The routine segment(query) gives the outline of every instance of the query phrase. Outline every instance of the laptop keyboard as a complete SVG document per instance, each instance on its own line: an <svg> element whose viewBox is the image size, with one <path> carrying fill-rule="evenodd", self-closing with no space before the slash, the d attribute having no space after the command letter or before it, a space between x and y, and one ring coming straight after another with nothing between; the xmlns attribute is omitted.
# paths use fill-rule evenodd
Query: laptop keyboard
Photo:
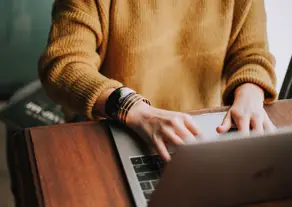
<svg viewBox="0 0 292 207"><path fill-rule="evenodd" d="M130 159L134 169L136 173L137 178L138 178L141 188L142 189L146 200L149 201L151 195L156 188L157 182L158 184L159 179L164 167L165 163L158 155L150 155L152 156L147 156L131 157Z"/></svg>
<svg viewBox="0 0 292 207"><path fill-rule="evenodd" d="M135 171L145 198L148 202L150 199L150 197L153 192L156 188L156 186L159 180L165 165L165 163L161 158L159 155L152 155L148 156L139 156L131 157L130 159L132 164ZM235 128L231 128L229 132L233 131L237 131L237 128L233 127ZM171 153L172 156L175 153Z"/></svg>

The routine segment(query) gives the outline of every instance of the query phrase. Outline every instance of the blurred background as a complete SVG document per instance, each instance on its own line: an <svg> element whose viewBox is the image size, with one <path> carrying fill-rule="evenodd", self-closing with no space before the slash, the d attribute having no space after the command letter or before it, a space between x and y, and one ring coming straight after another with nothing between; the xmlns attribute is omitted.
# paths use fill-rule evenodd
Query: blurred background
<svg viewBox="0 0 292 207"><path fill-rule="evenodd" d="M11 94L16 89L26 83L37 78L37 74L36 63L40 54L44 47L46 42L50 24L50 14L53 0L0 0L0 11L1 15L0 22L0 87L0 97L4 98Z"/></svg>
<svg viewBox="0 0 292 207"><path fill-rule="evenodd" d="M53 0L0 0L0 12L1 16L0 21L0 100L5 101L19 88L37 78L37 61L41 52L44 48L46 43L50 24L50 16ZM265 0L268 22L268 35L271 51L276 58L276 71L278 79L277 90L280 91L289 63L292 53L292 28L291 24L292 16L292 0ZM12 206L12 199L9 189L9 178L5 161L4 145L5 139L5 125L0 122L0 207Z"/></svg>

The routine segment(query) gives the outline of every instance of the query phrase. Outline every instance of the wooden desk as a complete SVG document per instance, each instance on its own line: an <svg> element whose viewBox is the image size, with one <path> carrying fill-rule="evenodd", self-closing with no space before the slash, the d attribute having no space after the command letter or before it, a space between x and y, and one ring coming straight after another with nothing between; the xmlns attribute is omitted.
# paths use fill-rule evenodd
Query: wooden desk
<svg viewBox="0 0 292 207"><path fill-rule="evenodd" d="M108 130L103 123L90 122L88 123L81 123L64 125L39 127L25 130L23 133L18 134L8 142L9 156L9 162L13 177L13 184L18 187L14 191L17 198L17 204L20 206L79 207L114 206L132 206L133 203L119 163L112 141L108 138L109 134ZM281 101L273 105L265 107L267 111L274 123L278 126L292 125L292 101ZM258 207L279 206L292 206L292 200L286 201L253 205ZM218 108L211 110L205 110L197 111L191 114L223 111L228 108Z"/></svg>

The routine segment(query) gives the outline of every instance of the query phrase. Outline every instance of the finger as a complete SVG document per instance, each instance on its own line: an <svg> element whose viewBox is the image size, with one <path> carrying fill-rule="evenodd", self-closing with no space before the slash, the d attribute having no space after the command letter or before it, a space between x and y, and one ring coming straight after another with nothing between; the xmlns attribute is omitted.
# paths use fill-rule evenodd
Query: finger
<svg viewBox="0 0 292 207"><path fill-rule="evenodd" d="M276 127L270 120L265 120L263 124L263 127L264 131L269 132L275 132L277 128Z"/></svg>
<svg viewBox="0 0 292 207"><path fill-rule="evenodd" d="M160 137L155 137L153 140L154 145L158 153L159 153L163 160L167 161L167 162L171 160L171 158L163 140L164 139L158 138Z"/></svg>
<svg viewBox="0 0 292 207"><path fill-rule="evenodd" d="M240 114L236 113L232 114L231 112L231 117L233 117L233 119L238 129L238 131L244 134L249 135L250 129L250 115L248 114Z"/></svg>
<svg viewBox="0 0 292 207"><path fill-rule="evenodd" d="M161 136L165 139L163 140L167 140L164 142L168 142L169 140L173 143L177 145L180 145L185 144L184 140L175 133L174 133L173 129L172 129L169 127L164 127L162 130L162 134Z"/></svg>
<svg viewBox="0 0 292 207"><path fill-rule="evenodd" d="M223 120L222 124L216 128L217 132L220 133L225 133L229 131L232 125L232 121L231 114L230 110L229 110Z"/></svg>
<svg viewBox="0 0 292 207"><path fill-rule="evenodd" d="M189 130L192 135L198 138L204 138L205 136L204 134L195 122L191 116L187 115L185 115L184 120L185 127Z"/></svg>
<svg viewBox="0 0 292 207"><path fill-rule="evenodd" d="M175 125L174 123L173 128L176 134L182 139L186 139L190 137L194 137L194 135L189 131L185 125L183 120L180 119L180 120L175 121Z"/></svg>
<svg viewBox="0 0 292 207"><path fill-rule="evenodd" d="M277 128L266 114L265 117L263 124L264 131L269 132L274 132L278 129Z"/></svg>
<svg viewBox="0 0 292 207"><path fill-rule="evenodd" d="M260 133L263 133L264 131L263 124L264 120L263 116L255 114L251 116L250 123L251 126L253 131Z"/></svg>

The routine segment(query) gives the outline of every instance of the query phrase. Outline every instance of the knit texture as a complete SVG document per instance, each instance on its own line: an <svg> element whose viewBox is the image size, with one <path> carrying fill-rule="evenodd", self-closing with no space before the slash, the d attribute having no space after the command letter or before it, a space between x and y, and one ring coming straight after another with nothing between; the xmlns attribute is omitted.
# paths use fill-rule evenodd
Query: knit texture
<svg viewBox="0 0 292 207"><path fill-rule="evenodd" d="M264 5L264 0L185 0L181 1L169 0L151 0L135 1L121 0L117 1L105 0L101 1L93 0L55 0L52 15L52 23L47 46L39 62L39 75L44 87L50 97L69 111L83 115L93 120L92 111L95 102L104 90L124 85L137 91L150 100L153 106L170 110L181 111L219 106L232 103L234 89L241 84L249 82L261 86L265 91L265 103L272 103L278 98L275 90L276 80L274 69L274 57L269 53L266 28L266 15Z"/></svg>

